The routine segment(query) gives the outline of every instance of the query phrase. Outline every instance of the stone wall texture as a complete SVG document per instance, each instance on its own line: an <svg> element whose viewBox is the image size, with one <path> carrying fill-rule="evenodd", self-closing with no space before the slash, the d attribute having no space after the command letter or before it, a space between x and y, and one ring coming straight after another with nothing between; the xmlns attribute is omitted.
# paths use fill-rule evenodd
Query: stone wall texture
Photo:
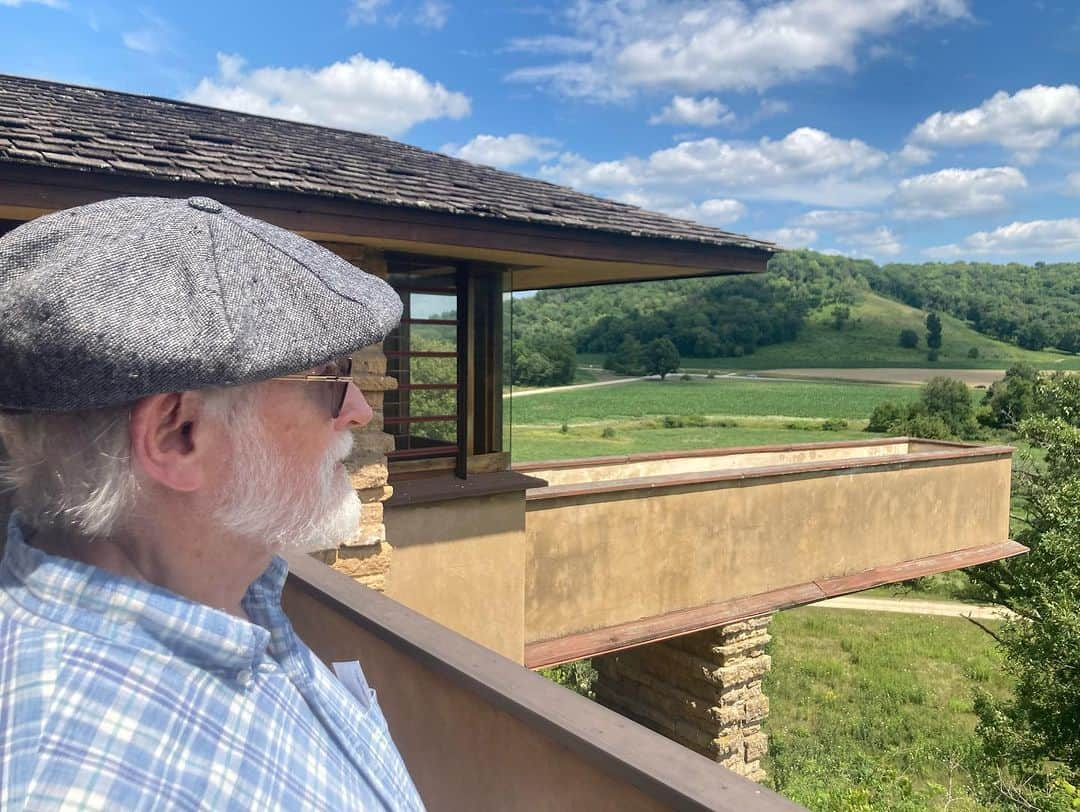
<svg viewBox="0 0 1080 812"><path fill-rule="evenodd" d="M772 661L763 650L769 641L768 626L771 614L716 628L593 658L598 677L595 687L597 701L615 711L646 726L756 782L766 777L760 763L767 750L767 738L761 727L770 707L761 682Z"/></svg>
<svg viewBox="0 0 1080 812"><path fill-rule="evenodd" d="M382 592L392 557L392 547L387 541L385 524L383 520L383 503L393 492L388 483L387 453L394 449L394 438L384 431L383 399L386 391L396 389L398 381L387 375L387 361L382 344L366 347L353 355L353 379L373 409L373 419L366 427L354 430L354 448L345 463L352 482L362 502L362 513L357 536L352 542L337 549L316 554L318 558L361 583ZM362 245L324 242L324 246L363 270L384 278L387 274L386 260L381 252Z"/></svg>

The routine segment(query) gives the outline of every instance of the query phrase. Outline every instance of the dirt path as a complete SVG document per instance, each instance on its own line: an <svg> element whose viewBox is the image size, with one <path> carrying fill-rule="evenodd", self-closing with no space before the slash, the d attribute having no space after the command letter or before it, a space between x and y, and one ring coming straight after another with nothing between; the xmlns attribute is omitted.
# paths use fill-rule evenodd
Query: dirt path
<svg viewBox="0 0 1080 812"><path fill-rule="evenodd" d="M970 386L987 387L992 383L1004 377L1005 370L984 369L928 368L815 368L793 369L778 369L760 370L756 373L763 377L775 377L813 379L823 378L848 381L919 385L936 376L942 376L964 380Z"/></svg>
<svg viewBox="0 0 1080 812"><path fill-rule="evenodd" d="M1001 620L1010 616L1009 610L999 607L948 602L878 598L868 598L852 595L829 599L810 605L819 608L844 609L958 617L968 617L979 619Z"/></svg>
<svg viewBox="0 0 1080 812"><path fill-rule="evenodd" d="M605 386L649 379L645 377L627 377L581 384L568 385L552 387L545 387L515 391L511 392L509 397L513 398L555 392L567 391Z"/></svg>

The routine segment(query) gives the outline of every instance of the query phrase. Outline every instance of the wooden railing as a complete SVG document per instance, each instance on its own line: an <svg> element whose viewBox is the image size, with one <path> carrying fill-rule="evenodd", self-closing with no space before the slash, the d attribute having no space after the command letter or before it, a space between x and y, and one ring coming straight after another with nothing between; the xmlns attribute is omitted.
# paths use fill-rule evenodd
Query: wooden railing
<svg viewBox="0 0 1080 812"><path fill-rule="evenodd" d="M768 812L802 808L693 752L547 680L308 557L292 555L284 605L298 633L324 661L359 660L387 718L390 730L429 809L510 812L548 810L718 810Z"/></svg>

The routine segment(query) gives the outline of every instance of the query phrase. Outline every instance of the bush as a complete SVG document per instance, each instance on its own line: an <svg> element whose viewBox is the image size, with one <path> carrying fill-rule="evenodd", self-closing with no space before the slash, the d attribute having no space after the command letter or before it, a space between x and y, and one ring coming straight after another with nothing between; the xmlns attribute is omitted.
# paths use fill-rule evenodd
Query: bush
<svg viewBox="0 0 1080 812"><path fill-rule="evenodd" d="M611 427L605 427L600 434L603 439L613 439L616 435L615 429Z"/></svg>
<svg viewBox="0 0 1080 812"><path fill-rule="evenodd" d="M899 338L899 346L906 349L913 349L917 348L919 341L919 334L913 329L907 328L900 331Z"/></svg>
<svg viewBox="0 0 1080 812"><path fill-rule="evenodd" d="M849 426L848 421L840 418L830 418L823 421L821 425L821 429L827 431L837 431L846 430Z"/></svg>
<svg viewBox="0 0 1080 812"><path fill-rule="evenodd" d="M939 359L939 352L937 349L933 349L928 352L927 357L928 362L937 362Z"/></svg>
<svg viewBox="0 0 1080 812"><path fill-rule="evenodd" d="M919 401L903 406L890 402L879 404L870 415L867 431L934 439L978 439L981 435L970 390L963 381L939 376L931 379L922 388Z"/></svg>
<svg viewBox="0 0 1080 812"><path fill-rule="evenodd" d="M967 357L971 359L978 359L980 354L977 347L971 347L967 353Z"/></svg>
<svg viewBox="0 0 1080 812"><path fill-rule="evenodd" d="M904 407L893 402L883 402L874 408L870 416L867 431L882 433L890 432L894 426L905 418L906 412Z"/></svg>
<svg viewBox="0 0 1080 812"><path fill-rule="evenodd" d="M1000 428L1016 428L1021 420L1034 413L1036 406L1036 388L1039 378L1039 371L1030 364L1022 363L1010 367L1002 380L994 382L987 391L983 403L988 409L987 424Z"/></svg>
<svg viewBox="0 0 1080 812"><path fill-rule="evenodd" d="M560 427L560 432L566 435L569 431L569 427L567 423L563 422Z"/></svg>

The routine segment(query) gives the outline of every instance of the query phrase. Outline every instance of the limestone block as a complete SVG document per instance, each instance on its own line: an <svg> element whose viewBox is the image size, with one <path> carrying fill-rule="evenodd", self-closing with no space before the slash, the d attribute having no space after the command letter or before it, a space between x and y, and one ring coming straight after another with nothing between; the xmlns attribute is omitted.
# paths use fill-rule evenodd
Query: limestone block
<svg viewBox="0 0 1080 812"><path fill-rule="evenodd" d="M350 547L340 549L332 567L365 585L381 590L392 559L392 547L383 541L378 544L364 547Z"/></svg>
<svg viewBox="0 0 1080 812"><path fill-rule="evenodd" d="M361 526L374 525L382 525L384 512L382 502L378 501L361 503Z"/></svg>
<svg viewBox="0 0 1080 812"><path fill-rule="evenodd" d="M745 759L747 763L758 761L761 758L767 753L768 747L768 740L766 734L759 732L745 737Z"/></svg>
<svg viewBox="0 0 1080 812"><path fill-rule="evenodd" d="M387 500L393 495L393 487L388 485L383 486L363 489L357 489L357 494L361 501L365 503L372 502L382 502Z"/></svg>
<svg viewBox="0 0 1080 812"><path fill-rule="evenodd" d="M354 372L353 376L353 380L358 387L364 392L396 390L398 386L397 380L391 376L361 372Z"/></svg>
<svg viewBox="0 0 1080 812"><path fill-rule="evenodd" d="M350 477L352 487L358 491L375 488L386 484L388 474L385 464L378 464L366 465L355 471L351 472Z"/></svg>
<svg viewBox="0 0 1080 812"><path fill-rule="evenodd" d="M380 343L363 349L353 354L352 358L354 375L361 374L382 376L386 374L388 362Z"/></svg>

